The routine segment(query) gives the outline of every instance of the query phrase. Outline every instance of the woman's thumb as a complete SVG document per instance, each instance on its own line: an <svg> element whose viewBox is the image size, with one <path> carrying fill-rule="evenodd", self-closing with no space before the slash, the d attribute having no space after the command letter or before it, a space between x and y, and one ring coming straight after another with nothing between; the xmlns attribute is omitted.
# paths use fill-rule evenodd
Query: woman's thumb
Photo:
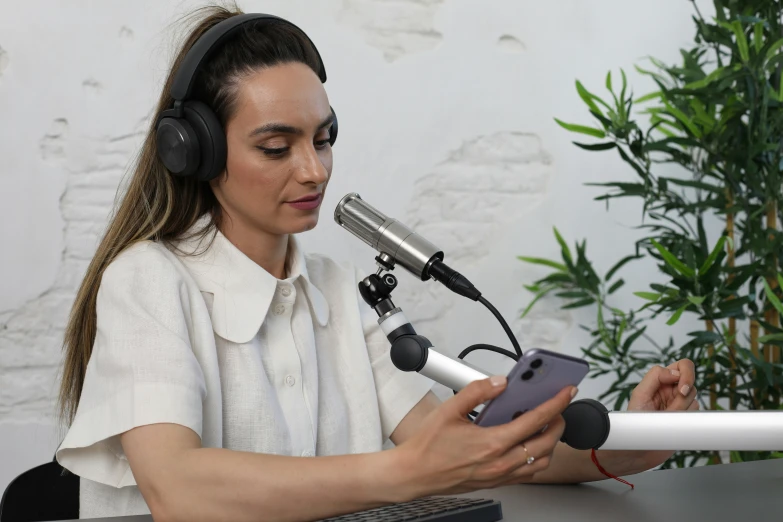
<svg viewBox="0 0 783 522"><path fill-rule="evenodd" d="M487 379L483 379L472 382L453 397L452 400L459 416L463 417L472 411L479 405L497 396L505 389L507 382L507 377L500 375L496 375Z"/></svg>

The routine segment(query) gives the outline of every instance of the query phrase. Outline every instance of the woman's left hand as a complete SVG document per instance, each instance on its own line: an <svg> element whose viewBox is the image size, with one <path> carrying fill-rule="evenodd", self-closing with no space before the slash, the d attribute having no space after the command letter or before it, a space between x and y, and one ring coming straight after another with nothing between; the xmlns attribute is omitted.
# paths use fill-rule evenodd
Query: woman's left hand
<svg viewBox="0 0 783 522"><path fill-rule="evenodd" d="M699 404L697 400L697 391L694 386L695 374L695 365L690 359L682 359L664 368L660 366L652 367L632 392L627 410L632 411L692 411L699 410ZM636 461L641 462L645 469L649 469L659 465L666 461L675 452L667 450L660 451L643 451L633 452Z"/></svg>

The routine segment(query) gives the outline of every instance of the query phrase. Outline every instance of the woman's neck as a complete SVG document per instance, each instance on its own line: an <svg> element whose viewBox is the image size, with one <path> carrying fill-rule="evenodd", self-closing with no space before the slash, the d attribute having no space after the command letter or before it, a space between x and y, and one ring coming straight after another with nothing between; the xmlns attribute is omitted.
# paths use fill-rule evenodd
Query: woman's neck
<svg viewBox="0 0 783 522"><path fill-rule="evenodd" d="M250 259L278 279L286 279L286 264L289 235L283 235L271 234L253 227L243 225L236 220L226 219L221 227L221 233L238 249Z"/></svg>

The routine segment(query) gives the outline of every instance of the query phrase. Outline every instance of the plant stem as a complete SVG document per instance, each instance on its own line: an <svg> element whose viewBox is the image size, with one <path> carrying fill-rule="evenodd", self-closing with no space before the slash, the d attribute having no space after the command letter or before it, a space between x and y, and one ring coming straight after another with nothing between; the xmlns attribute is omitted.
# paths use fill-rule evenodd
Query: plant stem
<svg viewBox="0 0 783 522"><path fill-rule="evenodd" d="M727 262L730 272L727 283L730 285L735 275L731 272L735 265L735 253L733 245L735 233L734 218L734 212L728 211L726 218L726 229L729 240L727 243ZM736 361L732 356L731 381L729 393L730 399L730 409L736 409L737 369ZM729 336L732 344L729 348L729 352L734 352L734 344L736 337L736 318L730 317L728 321ZM734 199L730 187L726 187L727 208L732 209ZM734 298L731 295L729 299Z"/></svg>
<svg viewBox="0 0 783 522"><path fill-rule="evenodd" d="M752 354L757 358L759 357L759 330L760 326L757 320L752 319L750 323L750 346ZM758 403L759 397L759 392L758 388L753 390L754 401ZM757 372L754 368L753 372L754 380L757 376Z"/></svg>
<svg viewBox="0 0 783 522"><path fill-rule="evenodd" d="M714 374L715 368L713 359L714 359L715 352L714 345L710 344L707 348L708 352L708 358L713 361L711 366L707 370L707 374L710 379L714 378ZM717 394L716 383L713 382L710 386L710 397L709 404L711 410L715 410L717 405ZM706 327L707 331L712 332L714 331L713 324L711 321L706 321Z"/></svg>
<svg viewBox="0 0 783 522"><path fill-rule="evenodd" d="M776 201L772 199L768 202L766 219L767 228L770 232L768 238L771 244L774 242L776 227L777 229L777 218ZM772 307L768 307L765 313L766 322L775 327L779 327L779 313ZM774 362L773 357L774 345L766 344L763 349L763 359L767 362ZM776 274L768 274L766 280L773 292L778 286ZM775 267L775 272L777 272L777 257L773 252L772 257L771 267ZM768 334L774 333L774 330L769 330Z"/></svg>
<svg viewBox="0 0 783 522"><path fill-rule="evenodd" d="M729 342L715 324L714 319L708 317L707 321L711 323L715 331L720 337L723 344L727 346L731 362L733 366L737 367L736 359L736 355L733 349L733 344ZM759 409L759 401L755 398L753 399L754 409ZM744 374L740 373L740 377L741 377L744 385L748 385ZM751 388L746 386L749 390Z"/></svg>

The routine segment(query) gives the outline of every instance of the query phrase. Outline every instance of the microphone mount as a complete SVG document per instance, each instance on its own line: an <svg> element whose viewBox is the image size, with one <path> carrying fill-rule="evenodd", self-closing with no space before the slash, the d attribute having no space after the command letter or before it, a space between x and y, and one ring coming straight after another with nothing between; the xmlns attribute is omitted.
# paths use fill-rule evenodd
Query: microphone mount
<svg viewBox="0 0 783 522"><path fill-rule="evenodd" d="M417 333L400 308L394 305L390 294L397 286L399 280L391 273L382 274L384 269L380 268L377 273L365 277L359 284L359 291L364 301L377 313L379 325L391 344L390 354L393 364L402 371L416 371L450 388L455 391L464 387L471 382L485 377L481 371L464 362L459 362L436 351L429 339Z"/></svg>

